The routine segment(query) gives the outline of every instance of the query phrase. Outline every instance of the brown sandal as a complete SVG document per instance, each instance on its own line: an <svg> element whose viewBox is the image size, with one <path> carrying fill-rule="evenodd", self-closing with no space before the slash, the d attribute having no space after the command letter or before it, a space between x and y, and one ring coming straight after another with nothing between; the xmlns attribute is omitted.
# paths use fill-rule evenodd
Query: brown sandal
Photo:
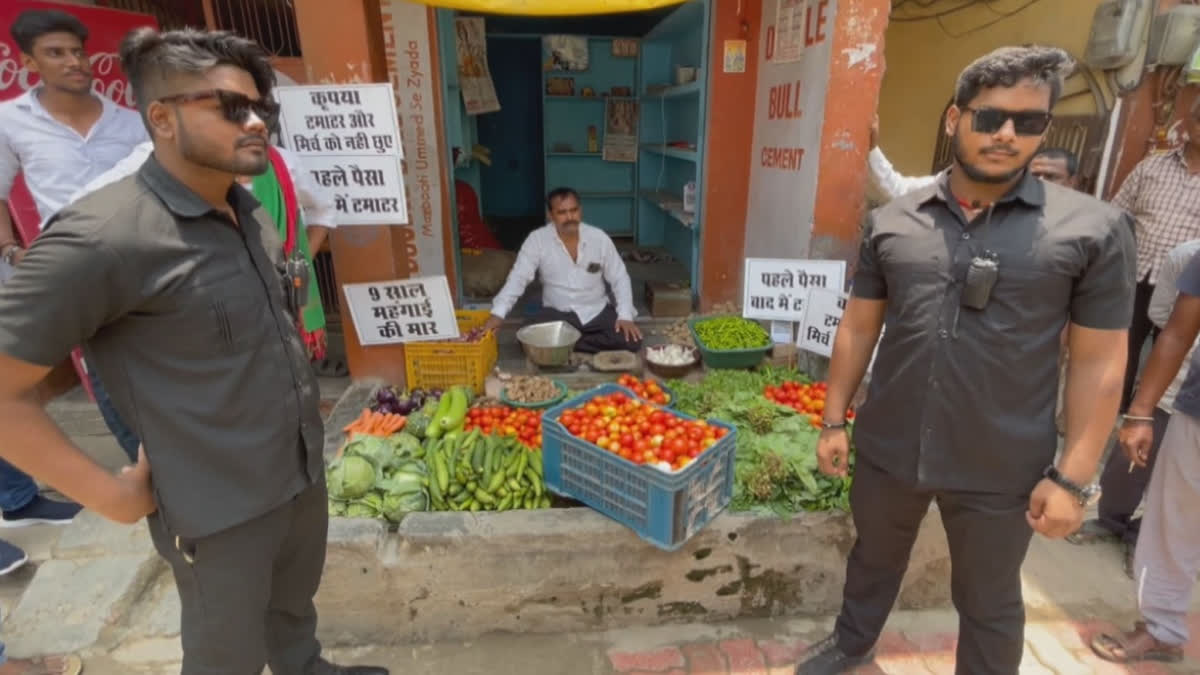
<svg viewBox="0 0 1200 675"><path fill-rule="evenodd" d="M1119 635L1101 634L1092 639L1091 646L1094 652L1101 658L1107 661L1120 664L1128 664L1149 661L1172 663L1183 661L1183 651L1181 647L1167 644L1156 639L1149 633L1144 622L1136 622L1134 632Z"/></svg>

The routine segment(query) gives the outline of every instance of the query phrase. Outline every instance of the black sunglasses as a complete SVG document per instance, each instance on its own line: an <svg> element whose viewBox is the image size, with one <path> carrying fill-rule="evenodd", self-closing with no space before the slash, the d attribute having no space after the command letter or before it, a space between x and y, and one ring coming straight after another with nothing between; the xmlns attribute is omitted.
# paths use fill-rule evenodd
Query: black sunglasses
<svg viewBox="0 0 1200 675"><path fill-rule="evenodd" d="M239 125L244 125L252 113L265 123L268 128L272 128L279 115L280 105L271 99L252 99L241 93L218 89L207 90L171 95L158 99L159 102L181 104L213 99L219 102L224 117L229 121Z"/></svg>
<svg viewBox="0 0 1200 675"><path fill-rule="evenodd" d="M1013 121L1014 132L1018 135L1027 136L1041 135L1048 127L1052 117L1049 112L1039 111L1013 111L991 108L971 108L967 107L966 110L972 113L972 130L979 133L994 133L1000 130L1009 119Z"/></svg>

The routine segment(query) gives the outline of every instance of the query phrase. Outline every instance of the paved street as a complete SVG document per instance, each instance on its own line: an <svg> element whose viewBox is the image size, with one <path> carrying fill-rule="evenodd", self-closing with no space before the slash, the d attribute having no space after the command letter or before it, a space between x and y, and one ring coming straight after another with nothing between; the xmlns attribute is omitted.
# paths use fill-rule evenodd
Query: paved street
<svg viewBox="0 0 1200 675"><path fill-rule="evenodd" d="M408 646L363 646L331 650L343 662L370 662L390 666L395 674L418 675L519 673L532 675L691 674L781 675L789 672L802 647L826 635L833 618L826 619L758 619L708 625L682 625L554 635L522 634L493 635L471 642ZM1081 547L1035 539L1024 572L1029 620L1023 673L1059 675L1181 673L1200 674L1200 640L1194 640L1185 663L1172 666L1152 665L1124 668L1097 661L1086 645L1095 632L1127 625L1135 619L1133 585L1121 571L1120 553L1115 545L1104 543ZM106 629L87 656L87 673L106 675L154 675L178 672L179 647L177 636L158 629L172 625L177 606L170 586L155 582L148 587L125 614L126 625ZM862 674L917 675L952 673L957 618L948 610L898 612L892 619L880 645L877 664L860 670ZM80 550L97 543L67 528L33 527L0 533L29 552L32 562L27 569L0 580L0 603L6 623L37 569L66 548ZM124 459L89 404L75 396L54 403L54 414L74 438L108 466L118 467ZM29 632L56 631L53 620L38 626L2 626L9 649L19 654ZM116 537L107 532L108 556L118 560L137 530L125 527ZM85 592L102 596L106 579L74 579ZM1196 595L1191 623L1193 634L1200 634L1200 594ZM323 383L327 400L337 396L342 385L335 381Z"/></svg>

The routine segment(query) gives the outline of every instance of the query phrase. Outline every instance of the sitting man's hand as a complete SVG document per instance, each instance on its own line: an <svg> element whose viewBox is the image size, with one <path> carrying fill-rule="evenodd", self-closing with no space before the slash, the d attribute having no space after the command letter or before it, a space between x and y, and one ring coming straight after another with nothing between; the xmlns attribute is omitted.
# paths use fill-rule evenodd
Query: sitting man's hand
<svg viewBox="0 0 1200 675"><path fill-rule="evenodd" d="M504 324L504 319L493 315L491 315L485 323L484 326L485 331L489 331L493 332L500 328Z"/></svg>
<svg viewBox="0 0 1200 675"><path fill-rule="evenodd" d="M640 342L644 337L634 321L628 320L618 320L616 323L616 331L620 334L628 341L633 342Z"/></svg>

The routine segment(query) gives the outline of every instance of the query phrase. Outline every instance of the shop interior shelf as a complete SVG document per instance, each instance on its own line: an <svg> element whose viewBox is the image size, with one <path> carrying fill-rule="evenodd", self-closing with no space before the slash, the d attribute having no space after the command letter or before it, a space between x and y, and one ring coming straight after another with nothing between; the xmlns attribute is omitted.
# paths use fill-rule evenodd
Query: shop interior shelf
<svg viewBox="0 0 1200 675"><path fill-rule="evenodd" d="M598 199L617 199L632 198L635 193L628 191L580 191L580 196L585 199L591 198Z"/></svg>
<svg viewBox="0 0 1200 675"><path fill-rule="evenodd" d="M698 95L701 90L701 84L698 80L679 85L675 85L660 89L654 90L648 90L643 97L645 99L658 99L682 97Z"/></svg>
<svg viewBox="0 0 1200 675"><path fill-rule="evenodd" d="M698 161L698 153L696 149L692 148L683 148L659 144L652 144L648 145L643 145L643 149L650 152L668 157L694 162Z"/></svg>
<svg viewBox="0 0 1200 675"><path fill-rule="evenodd" d="M635 100L635 98L630 96L592 96L570 95L551 95L547 94L544 98L548 101L570 101L593 102L602 102L608 100Z"/></svg>
<svg viewBox="0 0 1200 675"><path fill-rule="evenodd" d="M668 192L647 190L641 192L641 197L655 205L685 227L694 227L696 217L695 213L684 212L682 197Z"/></svg>
<svg viewBox="0 0 1200 675"><path fill-rule="evenodd" d="M576 157L580 158L589 157L602 157L602 153L598 152L559 152L554 151L545 153L547 156L556 157Z"/></svg>

